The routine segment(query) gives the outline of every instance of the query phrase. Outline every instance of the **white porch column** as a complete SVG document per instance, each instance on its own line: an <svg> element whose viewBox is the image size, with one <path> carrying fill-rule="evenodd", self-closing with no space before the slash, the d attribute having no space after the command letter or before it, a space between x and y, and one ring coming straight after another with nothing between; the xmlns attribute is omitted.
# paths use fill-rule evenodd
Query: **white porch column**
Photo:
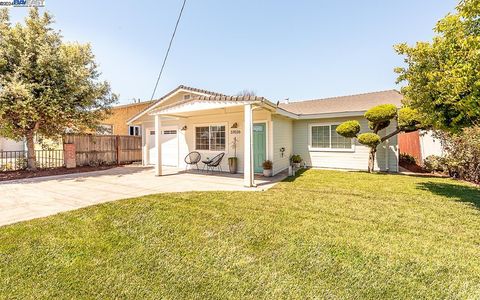
<svg viewBox="0 0 480 300"><path fill-rule="evenodd" d="M162 153L161 132L161 122L160 115L155 115L155 142L157 153L157 162L155 166L155 175L157 176L161 176L162 174Z"/></svg>
<svg viewBox="0 0 480 300"><path fill-rule="evenodd" d="M247 187L255 187L254 179L253 158L253 126L252 107L251 103L244 105L244 122L245 126L244 131L244 185Z"/></svg>
<svg viewBox="0 0 480 300"><path fill-rule="evenodd" d="M143 148L142 149L143 153L142 158L142 164L143 166L147 166L149 161L149 156L148 158L149 152L148 138L149 138L147 130L143 122L142 124L142 144Z"/></svg>

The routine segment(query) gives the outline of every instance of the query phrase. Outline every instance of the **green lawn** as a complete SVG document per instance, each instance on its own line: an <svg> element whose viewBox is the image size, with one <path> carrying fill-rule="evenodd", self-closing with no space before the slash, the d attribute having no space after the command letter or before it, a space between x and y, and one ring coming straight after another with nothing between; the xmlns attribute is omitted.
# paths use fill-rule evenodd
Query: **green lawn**
<svg viewBox="0 0 480 300"><path fill-rule="evenodd" d="M0 298L17 299L40 298L100 298L142 298L146 299L173 298L221 299L230 298L303 298L356 299L421 298L480 299L480 189L448 179L360 173L310 170L289 182L283 182L267 192L233 192L164 194L119 201L0 228Z"/></svg>

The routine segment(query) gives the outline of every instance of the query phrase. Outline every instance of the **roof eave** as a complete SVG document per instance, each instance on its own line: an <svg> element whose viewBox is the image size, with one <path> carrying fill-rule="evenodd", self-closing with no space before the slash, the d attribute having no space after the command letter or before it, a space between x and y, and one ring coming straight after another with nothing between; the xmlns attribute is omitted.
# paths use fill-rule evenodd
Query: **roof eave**
<svg viewBox="0 0 480 300"><path fill-rule="evenodd" d="M298 114L298 119L321 119L330 118L347 117L362 116L365 114L366 110L361 110L363 111L356 111L336 112L325 113L313 114Z"/></svg>

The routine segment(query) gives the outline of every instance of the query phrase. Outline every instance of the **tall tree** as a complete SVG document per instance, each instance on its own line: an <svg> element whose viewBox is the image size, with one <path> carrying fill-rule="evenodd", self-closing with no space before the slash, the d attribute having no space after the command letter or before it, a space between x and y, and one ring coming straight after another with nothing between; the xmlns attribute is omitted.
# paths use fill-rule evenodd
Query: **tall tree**
<svg viewBox="0 0 480 300"><path fill-rule="evenodd" d="M39 135L46 137L57 137L62 134L68 129L79 132L95 128L117 99L116 95L111 93L110 85L106 82L99 79L100 74L89 44L83 45L75 43L63 43L60 33L52 29L53 18L48 12L40 16L38 9L31 9L24 25L18 24L12 26L9 20L8 9L0 10L0 135L17 140L26 139L28 152L28 169L36 170L36 160L34 148L34 136Z"/></svg>
<svg viewBox="0 0 480 300"><path fill-rule="evenodd" d="M463 0L458 4L456 13L450 14L439 21L434 30L436 34L432 42L419 42L411 47L404 43L395 46L397 53L404 56L406 65L395 70L399 75L397 83L407 83L402 89L407 105L418 110L427 122L436 128L453 132L457 132L466 127L479 124L480 120L480 0Z"/></svg>
<svg viewBox="0 0 480 300"><path fill-rule="evenodd" d="M409 132L418 130L421 126L420 116L416 110L406 107L398 110L396 106L392 104L385 104L376 106L367 111L364 116L368 121L368 125L371 132L360 133L361 130L360 123L356 120L347 121L337 126L336 131L339 134L347 138L357 138L358 142L369 147L368 172L373 172L374 168L377 149L378 145L401 132ZM380 131L388 127L391 123L391 121L396 121L395 129L382 137L379 135Z"/></svg>

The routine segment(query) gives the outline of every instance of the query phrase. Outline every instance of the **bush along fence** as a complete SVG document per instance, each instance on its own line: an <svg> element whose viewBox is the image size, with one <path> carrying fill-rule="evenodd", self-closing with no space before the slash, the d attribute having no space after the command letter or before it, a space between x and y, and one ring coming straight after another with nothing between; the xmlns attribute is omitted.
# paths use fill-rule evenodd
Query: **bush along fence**
<svg viewBox="0 0 480 300"><path fill-rule="evenodd" d="M63 150L35 150L37 166L40 169L60 168L61 167L73 168L79 166L92 166L125 164L142 161L142 144L141 137L135 136L73 135L66 135L63 139ZM0 172L24 170L27 168L27 151L0 151Z"/></svg>

